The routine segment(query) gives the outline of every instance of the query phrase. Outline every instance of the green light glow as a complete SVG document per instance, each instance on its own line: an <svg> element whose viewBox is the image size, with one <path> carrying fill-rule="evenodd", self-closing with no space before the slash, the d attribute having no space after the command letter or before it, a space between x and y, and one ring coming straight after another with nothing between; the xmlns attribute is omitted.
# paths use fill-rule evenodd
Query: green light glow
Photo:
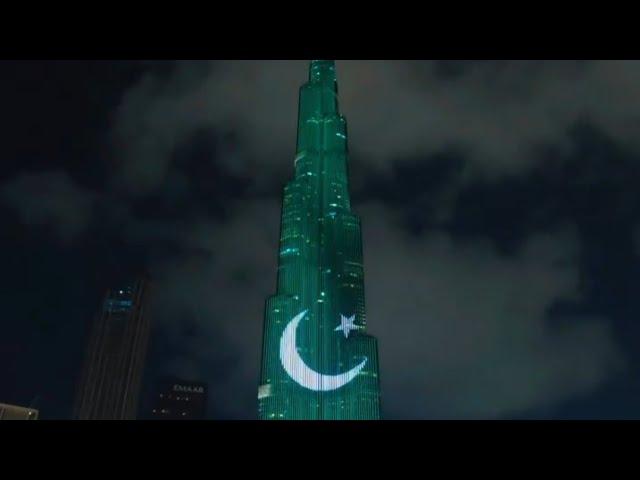
<svg viewBox="0 0 640 480"><path fill-rule="evenodd" d="M284 187L278 269L277 293L266 301L259 399L259 418L264 419L370 420L379 419L379 377L376 339L365 332L366 325L361 231L359 218L351 212L347 165L348 154L346 121L339 113L334 61L316 60L311 62L309 81L300 90L297 149L294 162L295 177ZM349 276L349 283L344 283L343 276Z"/></svg>

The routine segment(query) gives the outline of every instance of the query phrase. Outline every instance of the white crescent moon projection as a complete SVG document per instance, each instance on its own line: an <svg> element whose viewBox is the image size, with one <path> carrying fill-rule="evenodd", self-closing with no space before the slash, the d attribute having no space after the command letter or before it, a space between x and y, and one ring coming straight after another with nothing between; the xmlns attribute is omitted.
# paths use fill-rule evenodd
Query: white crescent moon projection
<svg viewBox="0 0 640 480"><path fill-rule="evenodd" d="M327 375L319 373L308 367L299 354L296 345L296 338L297 328L301 320L306 316L307 309L293 318L285 328L280 341L280 358L282 366L289 376L297 383L303 387L315 391L329 391L336 390L347 384L357 376L366 364L367 358L364 359L359 365L344 373L336 375Z"/></svg>

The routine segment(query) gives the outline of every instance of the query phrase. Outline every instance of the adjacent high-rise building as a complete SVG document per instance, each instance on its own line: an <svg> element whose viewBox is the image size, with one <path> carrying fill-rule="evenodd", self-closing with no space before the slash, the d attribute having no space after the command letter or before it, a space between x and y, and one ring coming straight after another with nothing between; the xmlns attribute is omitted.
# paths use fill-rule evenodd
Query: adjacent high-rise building
<svg viewBox="0 0 640 480"><path fill-rule="evenodd" d="M376 339L366 333L363 259L360 220L351 210L348 180L346 121L339 111L334 61L316 60L311 62L309 81L300 89L297 148L294 164L296 176L284 187L277 282L277 293L266 301L260 386L258 390L259 418L279 420L368 420L379 419L380 409L377 345Z"/></svg>
<svg viewBox="0 0 640 480"><path fill-rule="evenodd" d="M207 387L206 383L188 381L172 378L167 378L159 381L157 385L151 417L154 420L204 420L206 417L207 395Z"/></svg>
<svg viewBox="0 0 640 480"><path fill-rule="evenodd" d="M100 312L95 320L90 336L84 365L79 384L74 414L74 419L85 420L131 420L136 418L143 371L150 331L149 319L144 307L149 283L145 278L128 285L124 285L107 293Z"/></svg>
<svg viewBox="0 0 640 480"><path fill-rule="evenodd" d="M39 415L39 411L35 409L31 408L12 405L4 404L0 404L0 420L37 420Z"/></svg>

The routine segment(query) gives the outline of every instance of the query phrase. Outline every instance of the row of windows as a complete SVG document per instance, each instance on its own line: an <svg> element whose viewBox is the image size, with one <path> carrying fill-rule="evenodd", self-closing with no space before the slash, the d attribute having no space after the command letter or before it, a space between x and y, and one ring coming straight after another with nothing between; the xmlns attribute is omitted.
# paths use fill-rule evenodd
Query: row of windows
<svg viewBox="0 0 640 480"><path fill-rule="evenodd" d="M173 400L175 398L170 394L166 395L161 393L159 395L160 398L169 400ZM177 396L176 395L175 400L180 400L187 401L191 400L189 396Z"/></svg>
<svg viewBox="0 0 640 480"><path fill-rule="evenodd" d="M159 412L155 409L153 409L152 412L154 413L167 414L171 413L170 410L166 409L161 409ZM185 412L181 412L181 416L185 416L188 414Z"/></svg>

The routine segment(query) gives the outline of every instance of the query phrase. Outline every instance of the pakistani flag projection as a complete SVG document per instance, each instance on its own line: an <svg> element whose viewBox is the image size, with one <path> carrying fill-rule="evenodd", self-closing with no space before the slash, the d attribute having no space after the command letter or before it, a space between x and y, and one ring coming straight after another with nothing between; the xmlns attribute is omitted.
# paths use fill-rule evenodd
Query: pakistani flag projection
<svg viewBox="0 0 640 480"><path fill-rule="evenodd" d="M295 177L284 187L277 285L277 293L266 301L261 372L261 382L258 393L260 418L267 420L379 420L379 387L377 346L376 339L365 332L366 324L364 293L364 278L360 219L351 212L348 184L347 163L348 156L346 122L339 112L334 61L316 60L311 62L309 81L300 89L297 149L295 160Z"/></svg>

